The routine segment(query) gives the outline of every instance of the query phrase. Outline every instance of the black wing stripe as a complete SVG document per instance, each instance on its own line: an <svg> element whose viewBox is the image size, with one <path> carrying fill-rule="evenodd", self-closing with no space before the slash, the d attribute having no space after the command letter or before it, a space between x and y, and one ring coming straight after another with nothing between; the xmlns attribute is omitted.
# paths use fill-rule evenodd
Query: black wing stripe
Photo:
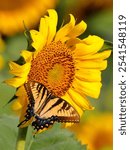
<svg viewBox="0 0 130 150"><path fill-rule="evenodd" d="M25 83L24 86L28 96L30 103L34 102L33 103L35 102L33 95L31 91L31 87L27 85L29 84Z"/></svg>
<svg viewBox="0 0 130 150"><path fill-rule="evenodd" d="M36 84L36 90L40 91L39 90L41 86L42 88L41 84Z"/></svg>
<svg viewBox="0 0 130 150"><path fill-rule="evenodd" d="M49 109L44 113L46 113L58 105L63 102L63 100L59 98Z"/></svg>
<svg viewBox="0 0 130 150"><path fill-rule="evenodd" d="M57 98L57 97L48 92L47 88L45 86L45 92L42 96L44 97L46 93L46 98L45 98L43 103L40 107L39 109L44 110L44 109L49 102L51 100L55 98ZM42 97L41 101L43 99Z"/></svg>
<svg viewBox="0 0 130 150"><path fill-rule="evenodd" d="M65 109L65 110L69 110L71 107L69 104Z"/></svg>
<svg viewBox="0 0 130 150"><path fill-rule="evenodd" d="M50 100L51 100L51 94L49 93L49 95L48 95L48 92L47 89L45 90L45 94L43 95L43 97L45 96L45 94L46 94L46 98L44 98L44 101L40 107L40 108L39 108L40 110L44 110L45 107L46 107L47 104L49 103ZM40 100L43 101L43 98ZM47 94L46 93L47 93Z"/></svg>
<svg viewBox="0 0 130 150"><path fill-rule="evenodd" d="M50 100L51 99L47 99L47 92L46 89L42 99L40 97L40 99L37 111L35 111L40 113L43 109L44 110L45 107ZM38 111L41 110L40 112Z"/></svg>
<svg viewBox="0 0 130 150"><path fill-rule="evenodd" d="M39 94L44 87L40 85L38 90Z"/></svg>
<svg viewBox="0 0 130 150"><path fill-rule="evenodd" d="M48 93L46 88L43 87L43 89L41 98L42 100L45 94L46 91Z"/></svg>
<svg viewBox="0 0 130 150"><path fill-rule="evenodd" d="M39 93L38 98L40 99L39 103L39 107L42 102L44 98L45 100L46 98L47 92L48 91L44 89L46 88L42 88L41 91L41 93Z"/></svg>
<svg viewBox="0 0 130 150"><path fill-rule="evenodd" d="M63 106L62 105L61 109L66 110L67 104L68 106L67 102L64 101Z"/></svg>

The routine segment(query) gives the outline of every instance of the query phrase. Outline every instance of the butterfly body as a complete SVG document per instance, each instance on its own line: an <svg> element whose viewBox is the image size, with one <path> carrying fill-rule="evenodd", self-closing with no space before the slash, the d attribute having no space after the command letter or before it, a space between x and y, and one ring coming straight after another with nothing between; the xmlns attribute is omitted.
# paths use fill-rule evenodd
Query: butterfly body
<svg viewBox="0 0 130 150"><path fill-rule="evenodd" d="M61 98L58 97L54 95L50 92L48 90L45 86L37 82L33 81L30 81L24 84L24 85L29 101L29 105L28 103L26 112L25 117L25 118L18 126L24 125L26 122L33 118L32 125L34 128L37 131L44 128L48 128L49 126L54 124L54 122L62 122L60 123L72 122L76 123L79 122L79 118L80 118L76 110L67 102Z"/></svg>

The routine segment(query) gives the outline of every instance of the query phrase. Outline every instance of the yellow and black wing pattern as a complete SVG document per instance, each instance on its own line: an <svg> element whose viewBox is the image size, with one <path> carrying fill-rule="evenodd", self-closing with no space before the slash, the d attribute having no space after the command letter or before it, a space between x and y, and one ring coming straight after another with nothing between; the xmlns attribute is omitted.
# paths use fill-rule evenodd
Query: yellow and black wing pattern
<svg viewBox="0 0 130 150"><path fill-rule="evenodd" d="M80 119L79 115L75 109L67 102L61 98L57 97L50 92L48 90L43 84L33 81L30 81L26 83L25 82L24 86L27 93L28 99L29 99L29 103L27 107L25 118L18 126L20 126L24 124L28 121L33 117L32 125L37 131L44 128L47 128L55 122L60 122L65 123L69 122L74 123L78 123Z"/></svg>

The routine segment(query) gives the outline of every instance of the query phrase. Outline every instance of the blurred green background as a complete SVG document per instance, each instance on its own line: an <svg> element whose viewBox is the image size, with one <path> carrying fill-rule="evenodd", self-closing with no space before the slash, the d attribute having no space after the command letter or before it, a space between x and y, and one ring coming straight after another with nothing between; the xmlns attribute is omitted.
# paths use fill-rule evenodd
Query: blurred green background
<svg viewBox="0 0 130 150"><path fill-rule="evenodd" d="M99 0L66 0L62 1L58 0L56 7L57 12L58 10L59 18L59 28L62 23L62 21L66 22L68 19L68 14L73 13L78 22L82 20L83 20L88 24L87 31L80 37L83 38L91 34L92 35L97 35L101 37L106 40L108 40L112 42L112 33L113 35L112 26L112 0L105 0L107 1ZM2 35L2 37L5 43L5 49L2 55L5 61L5 65L3 69L0 73L0 119L3 118L3 115L7 115L10 117L16 116L15 115L11 110L10 106L11 104L6 105L7 103L14 94L15 93L15 89L4 84L3 81L8 78L12 76L8 74L9 68L7 63L11 60L17 60L19 57L20 52L22 49L26 49L27 45L26 39L23 32L21 33L17 33L11 36L8 36ZM91 119L91 116L97 116L97 122L101 116L102 119L102 115L108 114L110 114L111 118L110 126L112 129L112 95L113 97L112 88L112 54L108 60L108 66L106 70L102 72L102 87L100 96L98 100L91 99L91 103L95 106L95 110L93 111L86 111L82 119L81 124L85 124L87 129L87 120ZM90 149L91 150L112 150L112 144L111 142L107 143L107 141L105 144L101 144L101 146L96 147L96 146ZM76 129L69 129L74 131L75 135L78 137ZM104 121L103 120L101 121L105 122L107 118L107 115L106 115L106 119L104 116ZM97 134L97 139L101 136ZM104 136L106 137L101 137L107 139L107 135ZM12 127L16 129L17 131L17 127ZM0 133L2 129L3 128L0 128ZM81 137L79 140L82 141ZM82 130L80 132L82 135ZM112 135L110 138L112 139ZM96 122L93 123L96 124ZM85 140L88 141L90 140Z"/></svg>

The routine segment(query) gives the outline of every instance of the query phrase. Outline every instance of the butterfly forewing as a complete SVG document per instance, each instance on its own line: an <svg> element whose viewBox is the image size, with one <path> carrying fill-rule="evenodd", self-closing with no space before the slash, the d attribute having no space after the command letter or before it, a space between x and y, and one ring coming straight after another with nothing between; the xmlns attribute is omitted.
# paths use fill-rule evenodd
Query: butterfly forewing
<svg viewBox="0 0 130 150"><path fill-rule="evenodd" d="M31 95L32 95L35 102L34 109L34 113L40 113L40 111L41 111L43 106L44 106L46 101L49 94L48 89L47 91L46 87L39 83L32 81L31 83L31 81L25 84L29 85L28 86L30 90L30 94L27 96L31 97Z"/></svg>

